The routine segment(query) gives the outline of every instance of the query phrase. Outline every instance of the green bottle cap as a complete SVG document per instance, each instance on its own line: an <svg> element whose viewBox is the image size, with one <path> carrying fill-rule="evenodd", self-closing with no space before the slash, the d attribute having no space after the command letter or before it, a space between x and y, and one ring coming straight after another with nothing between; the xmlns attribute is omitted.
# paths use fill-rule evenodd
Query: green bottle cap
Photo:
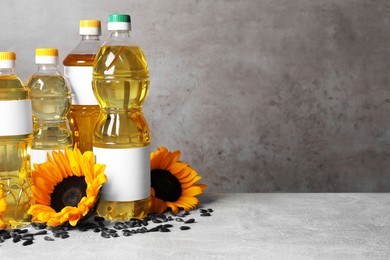
<svg viewBox="0 0 390 260"><path fill-rule="evenodd" d="M108 20L109 24L111 22L120 22L131 23L131 19L130 15L124 14L112 14L108 15Z"/></svg>
<svg viewBox="0 0 390 260"><path fill-rule="evenodd" d="M108 30L110 31L114 31L118 30L123 31L130 31L131 29L131 20L130 15L122 14L112 14L108 15Z"/></svg>

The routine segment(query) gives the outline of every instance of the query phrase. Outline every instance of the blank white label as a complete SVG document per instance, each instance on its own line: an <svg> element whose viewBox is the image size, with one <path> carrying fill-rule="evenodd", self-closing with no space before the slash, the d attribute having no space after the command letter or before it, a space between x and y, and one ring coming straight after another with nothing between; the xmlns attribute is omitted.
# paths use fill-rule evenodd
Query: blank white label
<svg viewBox="0 0 390 260"><path fill-rule="evenodd" d="M106 168L105 173L107 177L107 182L103 185L101 193L101 199L108 201L132 201L144 199L150 197L150 150L149 146L139 148L113 149L93 147L93 151L96 157L96 162L100 164L105 164Z"/></svg>
<svg viewBox="0 0 390 260"><path fill-rule="evenodd" d="M77 105L98 105L98 103L93 92L92 83L93 66L64 66L64 74L70 83L74 96L72 100L72 104Z"/></svg>
<svg viewBox="0 0 390 260"><path fill-rule="evenodd" d="M8 136L30 134L33 132L32 121L32 109L31 100L10 100L8 101L0 101L1 124L0 125L0 136Z"/></svg>

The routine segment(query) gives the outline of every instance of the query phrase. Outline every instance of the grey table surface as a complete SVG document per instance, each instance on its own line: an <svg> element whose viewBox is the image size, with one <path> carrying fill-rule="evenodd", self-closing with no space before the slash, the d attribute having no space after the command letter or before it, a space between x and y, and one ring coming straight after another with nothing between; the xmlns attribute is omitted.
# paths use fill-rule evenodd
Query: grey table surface
<svg viewBox="0 0 390 260"><path fill-rule="evenodd" d="M195 218L196 223L186 224L192 229L183 231L178 228L184 224L174 221L169 222L174 225L169 233L156 232L106 239L91 231L84 232L72 230L68 239L57 239L51 242L43 240L43 236L36 237L33 245L27 246L7 240L0 244L0 259L7 259L390 259L390 194L386 193L254 193L231 193L207 194L200 196L201 208L212 208L213 212L211 217L200 217L200 210L194 210L185 219ZM148 228L158 224L151 223Z"/></svg>

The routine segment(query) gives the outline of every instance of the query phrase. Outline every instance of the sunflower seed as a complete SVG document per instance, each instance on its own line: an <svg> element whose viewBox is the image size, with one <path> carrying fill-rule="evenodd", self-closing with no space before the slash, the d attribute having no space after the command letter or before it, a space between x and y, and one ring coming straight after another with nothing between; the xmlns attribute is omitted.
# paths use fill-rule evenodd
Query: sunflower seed
<svg viewBox="0 0 390 260"><path fill-rule="evenodd" d="M188 230L191 228L188 226L182 226L181 225L180 230Z"/></svg>
<svg viewBox="0 0 390 260"><path fill-rule="evenodd" d="M123 229L127 227L123 222L116 222L114 226L113 227L118 230L119 230Z"/></svg>
<svg viewBox="0 0 390 260"><path fill-rule="evenodd" d="M33 244L33 240L27 240L23 242L23 246L25 246Z"/></svg>
<svg viewBox="0 0 390 260"><path fill-rule="evenodd" d="M15 235L13 238L13 242L16 243L20 241L22 237L21 235Z"/></svg>
<svg viewBox="0 0 390 260"><path fill-rule="evenodd" d="M115 233L111 234L112 237L119 237L119 234Z"/></svg>
<svg viewBox="0 0 390 260"><path fill-rule="evenodd" d="M43 230L39 231L33 234L34 236L39 235L44 235L48 233L47 230Z"/></svg>
<svg viewBox="0 0 390 260"><path fill-rule="evenodd" d="M162 223L162 221L158 219L153 218L152 221L154 223Z"/></svg>
<svg viewBox="0 0 390 260"><path fill-rule="evenodd" d="M111 237L110 233L103 231L102 233L101 231L101 236L105 238L110 238Z"/></svg>
<svg viewBox="0 0 390 260"><path fill-rule="evenodd" d="M207 210L202 208L201 210L200 208L200 213L207 213Z"/></svg>
<svg viewBox="0 0 390 260"><path fill-rule="evenodd" d="M44 223L32 222L31 224L34 229L39 230L44 229L48 226Z"/></svg>
<svg viewBox="0 0 390 260"><path fill-rule="evenodd" d="M131 232L128 230L123 230L123 231L122 235L128 237L126 236L131 236Z"/></svg>
<svg viewBox="0 0 390 260"><path fill-rule="evenodd" d="M0 243L3 243L5 240L1 235L0 238Z"/></svg>
<svg viewBox="0 0 390 260"><path fill-rule="evenodd" d="M6 239L4 240L9 239L12 237L11 234L7 231L2 234L3 239Z"/></svg>
<svg viewBox="0 0 390 260"><path fill-rule="evenodd" d="M148 229L148 232L156 232L160 230L160 228L161 227L158 226Z"/></svg>
<svg viewBox="0 0 390 260"><path fill-rule="evenodd" d="M199 215L203 217L210 216L212 215L210 213L203 213Z"/></svg>
<svg viewBox="0 0 390 260"><path fill-rule="evenodd" d="M96 228L92 230L94 231L93 232L97 233L101 231L101 229L100 228Z"/></svg>
<svg viewBox="0 0 390 260"><path fill-rule="evenodd" d="M27 234L24 234L23 233L22 238L33 238L35 234L29 233L25 233Z"/></svg>
<svg viewBox="0 0 390 260"><path fill-rule="evenodd" d="M69 238L69 235L67 234L62 234L61 237L63 239Z"/></svg>
<svg viewBox="0 0 390 260"><path fill-rule="evenodd" d="M209 208L206 210L210 213L214 212L213 211L213 209Z"/></svg>
<svg viewBox="0 0 390 260"><path fill-rule="evenodd" d="M179 218L174 219L178 222L184 222L183 218L178 217Z"/></svg>
<svg viewBox="0 0 390 260"><path fill-rule="evenodd" d="M88 231L88 227L87 229L85 226L81 226L77 229L79 229L79 231L83 232Z"/></svg>
<svg viewBox="0 0 390 260"><path fill-rule="evenodd" d="M47 236L45 236L44 239L46 241L54 241L54 238Z"/></svg>
<svg viewBox="0 0 390 260"><path fill-rule="evenodd" d="M196 219L193 218L189 219L183 222L186 224L194 223L196 221L194 220Z"/></svg>
<svg viewBox="0 0 390 260"><path fill-rule="evenodd" d="M105 218L100 216L95 216L94 219L95 222L104 222L105 220Z"/></svg>
<svg viewBox="0 0 390 260"><path fill-rule="evenodd" d="M170 232L170 229L165 227L161 227L160 230L160 232Z"/></svg>
<svg viewBox="0 0 390 260"><path fill-rule="evenodd" d="M167 219L167 221L172 221L173 219L173 217L172 216L168 216Z"/></svg>
<svg viewBox="0 0 390 260"><path fill-rule="evenodd" d="M163 227L166 228L170 228L174 226L171 224L164 224Z"/></svg>

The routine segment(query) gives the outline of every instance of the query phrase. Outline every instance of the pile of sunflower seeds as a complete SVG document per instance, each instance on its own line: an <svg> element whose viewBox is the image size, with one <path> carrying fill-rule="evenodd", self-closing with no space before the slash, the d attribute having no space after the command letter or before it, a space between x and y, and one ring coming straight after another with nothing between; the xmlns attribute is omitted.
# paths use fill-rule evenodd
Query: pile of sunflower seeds
<svg viewBox="0 0 390 260"><path fill-rule="evenodd" d="M23 247L34 244L35 238L39 236L44 236L44 241L54 241L60 239L68 239L72 230L78 230L82 232L91 231L100 234L101 237L108 239L122 236L126 237L135 235L136 234L154 232L170 232L175 222L180 224L180 230L187 230L191 229L190 225L196 222L195 218L190 218L191 213L187 211L184 211L177 214L171 212L162 214L153 214L141 219L134 218L127 221L119 222L113 222L107 221L102 217L96 216L87 222L76 226L76 227L69 226L49 227L42 223L31 223L32 229L30 228L6 230L0 230L0 243L3 243L7 240L11 240L15 243L22 242ZM206 217L210 216L213 211L210 207L209 209L199 209L200 217ZM150 222L156 225L152 227L148 228ZM34 232L29 231L31 230L35 230Z"/></svg>

